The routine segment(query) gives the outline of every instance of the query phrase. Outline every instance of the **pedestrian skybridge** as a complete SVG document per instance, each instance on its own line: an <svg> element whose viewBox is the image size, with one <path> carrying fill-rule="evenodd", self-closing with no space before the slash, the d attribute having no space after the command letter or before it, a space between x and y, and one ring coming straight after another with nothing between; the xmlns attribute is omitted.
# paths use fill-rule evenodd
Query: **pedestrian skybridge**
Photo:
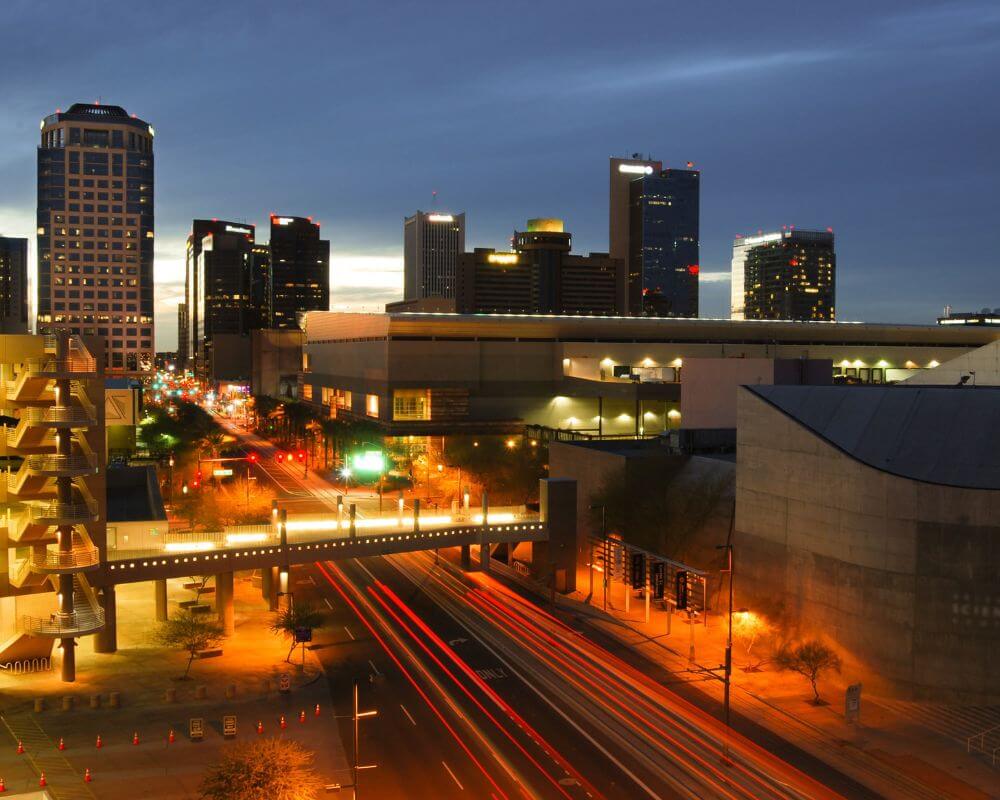
<svg viewBox="0 0 1000 800"><path fill-rule="evenodd" d="M345 559L469 545L541 541L549 539L548 527L538 513L525 512L522 507L490 509L484 518L482 513L435 513L424 516L412 513L350 519L347 513L306 514L284 517L275 516L273 524L230 527L218 532L169 533L154 547L129 548L109 547L101 571L93 576L93 583L103 585L287 566L331 559Z"/></svg>

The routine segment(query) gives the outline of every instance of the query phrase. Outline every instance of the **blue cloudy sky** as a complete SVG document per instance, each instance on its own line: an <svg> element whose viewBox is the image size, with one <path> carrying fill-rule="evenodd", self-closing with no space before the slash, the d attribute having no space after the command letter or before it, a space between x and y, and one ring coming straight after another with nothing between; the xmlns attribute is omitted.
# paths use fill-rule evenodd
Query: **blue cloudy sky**
<svg viewBox="0 0 1000 800"><path fill-rule="evenodd" d="M438 207L468 213L468 246L500 246L528 216L562 216L582 252L607 248L607 157L642 151L677 166L691 159L702 169L702 315L726 314L732 235L777 226L833 227L838 237L840 318L899 322L929 322L947 302L959 309L999 306L1000 132L1000 5L995 0L822 2L628 2L449 2L318 2L56 2L4 0L0 6L4 45L0 50L0 234L30 235L34 227L34 154L40 117L79 100L120 104L156 128L157 347L174 348L175 309L183 279L183 243L192 217L222 217L264 224L269 212L314 216L331 242L333 307L371 310L401 295L402 217L438 196Z"/></svg>

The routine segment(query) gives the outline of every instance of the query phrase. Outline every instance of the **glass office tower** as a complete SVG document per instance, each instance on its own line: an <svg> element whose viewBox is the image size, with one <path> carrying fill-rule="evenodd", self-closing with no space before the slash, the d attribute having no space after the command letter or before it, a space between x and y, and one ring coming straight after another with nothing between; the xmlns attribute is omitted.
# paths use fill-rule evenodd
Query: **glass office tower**
<svg viewBox="0 0 1000 800"><path fill-rule="evenodd" d="M271 215L270 222L271 289L270 294L271 328L299 328L297 314L315 310L329 311L329 241L320 239L320 226L305 218Z"/></svg>
<svg viewBox="0 0 1000 800"><path fill-rule="evenodd" d="M734 266L738 249L741 255L744 290L744 319L796 320L835 320L835 281L836 261L833 232L790 229L737 240L734 244Z"/></svg>
<svg viewBox="0 0 1000 800"><path fill-rule="evenodd" d="M28 333L28 303L27 284L28 240L24 238L6 237L0 235L0 333Z"/></svg>
<svg viewBox="0 0 1000 800"><path fill-rule="evenodd" d="M628 295L630 315L673 317L697 317L699 308L699 227L700 171L692 169L666 169L659 172L639 176L630 183L629 248L628 264L629 280Z"/></svg>

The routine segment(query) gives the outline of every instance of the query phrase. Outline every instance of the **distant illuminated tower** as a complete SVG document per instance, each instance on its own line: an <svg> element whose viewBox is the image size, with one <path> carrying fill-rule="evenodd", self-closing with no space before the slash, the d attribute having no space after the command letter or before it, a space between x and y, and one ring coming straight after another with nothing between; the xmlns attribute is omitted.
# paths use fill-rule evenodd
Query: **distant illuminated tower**
<svg viewBox="0 0 1000 800"><path fill-rule="evenodd" d="M418 210L414 215L406 218L404 222L404 299L409 300L433 297L454 298L456 290L456 266L459 255L465 251L465 213L455 214L436 211L426 212Z"/></svg>
<svg viewBox="0 0 1000 800"><path fill-rule="evenodd" d="M28 239L0 236L0 333L28 333L27 269L28 255Z"/></svg>
<svg viewBox="0 0 1000 800"><path fill-rule="evenodd" d="M329 262L330 252L330 241L320 239L320 226L309 218L272 215L270 219L270 298L271 328L299 328L298 314L316 310L327 311L330 306L329 288L330 272Z"/></svg>
<svg viewBox="0 0 1000 800"><path fill-rule="evenodd" d="M809 321L814 320L834 321L835 317L835 283L836 261L833 232L790 229L735 239L733 254L733 296L732 318ZM738 289L742 289L743 307L739 307Z"/></svg>
<svg viewBox="0 0 1000 800"><path fill-rule="evenodd" d="M75 104L66 112L57 112L42 119L38 164L37 242L38 251L37 323L39 332L66 331L105 338L105 357L109 371L136 372L152 370L154 363L153 278L154 194L153 127L118 106Z"/></svg>

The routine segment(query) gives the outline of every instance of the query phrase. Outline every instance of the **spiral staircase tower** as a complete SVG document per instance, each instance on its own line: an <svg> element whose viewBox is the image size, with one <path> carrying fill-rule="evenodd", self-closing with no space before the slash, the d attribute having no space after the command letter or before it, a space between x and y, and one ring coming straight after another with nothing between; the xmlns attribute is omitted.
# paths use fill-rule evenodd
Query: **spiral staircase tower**
<svg viewBox="0 0 1000 800"><path fill-rule="evenodd" d="M87 440L86 432L99 426L99 412L88 395L86 382L99 377L96 362L80 338L62 332L45 338L45 357L29 359L6 389L7 407L14 410L19 420L15 427L6 429L7 455L23 457L16 472L9 467L6 479L7 502L12 509L8 527L9 544L30 550L28 555L9 576L12 586L49 586L56 591L55 610L47 617L23 615L20 621L22 631L32 636L59 639L62 651L62 680L75 681L75 638L98 632L105 624L105 614L86 575L100 568L102 555L94 539L101 519L100 506L87 484L86 478L100 473L104 452Z"/></svg>

